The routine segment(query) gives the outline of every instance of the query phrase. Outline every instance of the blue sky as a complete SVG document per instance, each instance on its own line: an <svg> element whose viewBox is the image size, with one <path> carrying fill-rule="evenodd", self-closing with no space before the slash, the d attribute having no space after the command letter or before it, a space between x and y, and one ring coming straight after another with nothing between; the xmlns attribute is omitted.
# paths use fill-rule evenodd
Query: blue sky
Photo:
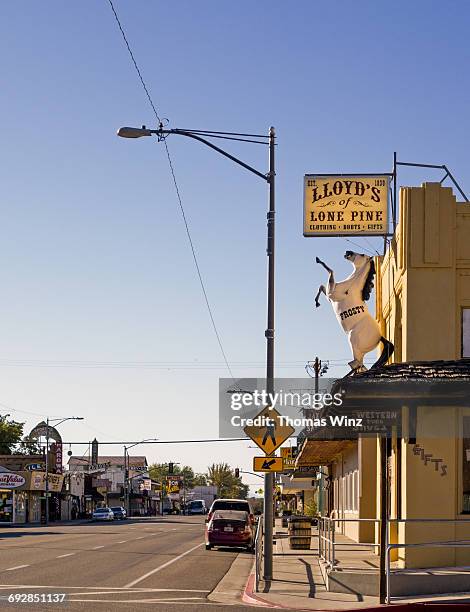
<svg viewBox="0 0 470 612"><path fill-rule="evenodd" d="M120 125L155 125L153 116L107 2L18 2L0 5L1 126L1 200L0 402L30 427L43 415L83 415L87 420L61 427L66 440L206 437L217 435L217 383L226 373L201 294L163 148L153 139L130 141L115 137ZM135 2L115 0L116 7L159 112L174 127L265 133L272 124L277 129L277 258L276 351L278 375L304 377L304 363L316 356L337 362L330 375L345 374L349 347L326 302L315 312L312 297L325 274L312 262L320 254L342 277L350 273L342 254L353 245L341 239L302 238L302 179L305 172L390 172L394 149L401 160L447 164L468 192L469 88L468 6L461 2L339 2L221 1ZM265 236L266 184L199 144L174 137L168 143L211 303L233 372L238 376L263 375L266 277ZM248 469L254 452L246 443L208 446L143 448L150 460L191 462L198 471L217 459ZM230 150L265 172L268 152L259 145L229 145ZM439 172L400 172L401 185L442 178ZM158 367L128 367L134 363L160 362ZM371 246L362 239L353 239L367 250Z"/></svg>

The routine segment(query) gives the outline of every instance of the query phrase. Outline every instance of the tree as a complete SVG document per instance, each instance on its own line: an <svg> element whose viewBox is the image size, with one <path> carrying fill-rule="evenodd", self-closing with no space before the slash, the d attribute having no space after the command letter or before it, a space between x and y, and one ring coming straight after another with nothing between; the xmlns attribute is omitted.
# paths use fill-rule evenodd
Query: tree
<svg viewBox="0 0 470 612"><path fill-rule="evenodd" d="M149 466L149 472L150 478L159 482L163 482L168 474L168 464L155 463ZM175 466L176 469L179 466Z"/></svg>
<svg viewBox="0 0 470 612"><path fill-rule="evenodd" d="M246 499L249 489L248 485L244 484L241 479L236 477L234 472L227 463L221 463L217 464L213 464L208 468L207 479L209 483L217 487L217 492L219 497L230 497L242 499Z"/></svg>
<svg viewBox="0 0 470 612"><path fill-rule="evenodd" d="M207 478L206 474L202 473L196 473L194 478L193 485L194 486L207 486Z"/></svg>
<svg viewBox="0 0 470 612"><path fill-rule="evenodd" d="M41 450L36 440L32 439L27 436L23 437L24 423L7 419L11 415L0 415L0 454L40 454Z"/></svg>
<svg viewBox="0 0 470 612"><path fill-rule="evenodd" d="M13 420L8 420L9 414L2 416L0 414L0 454L12 454L16 446L21 442L23 431L24 423L17 422Z"/></svg>
<svg viewBox="0 0 470 612"><path fill-rule="evenodd" d="M189 466L184 466L181 468L178 464L174 463L173 470L173 474L184 476L184 484L186 489L192 489L194 486L194 481L195 477L193 469ZM164 482L169 474L168 469L168 464L160 463L156 463L149 466L149 472L150 478L159 482Z"/></svg>

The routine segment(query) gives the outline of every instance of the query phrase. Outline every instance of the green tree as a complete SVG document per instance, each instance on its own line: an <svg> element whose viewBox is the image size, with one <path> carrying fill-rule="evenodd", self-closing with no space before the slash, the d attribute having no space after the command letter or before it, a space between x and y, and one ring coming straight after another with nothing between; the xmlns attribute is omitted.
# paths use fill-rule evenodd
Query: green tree
<svg viewBox="0 0 470 612"><path fill-rule="evenodd" d="M207 478L206 474L202 473L196 473L194 477L193 485L196 486L207 486Z"/></svg>
<svg viewBox="0 0 470 612"><path fill-rule="evenodd" d="M149 466L149 472L150 478L159 482L163 482L168 474L168 465L160 463L154 463ZM179 466L175 466L175 471L177 467Z"/></svg>
<svg viewBox="0 0 470 612"><path fill-rule="evenodd" d="M234 472L227 463L220 463L209 466L207 473L207 479L208 483L217 487L217 492L219 497L230 497L246 499L249 489L249 487L242 482L240 478L236 478Z"/></svg>
<svg viewBox="0 0 470 612"><path fill-rule="evenodd" d="M185 489L192 489L194 486L195 475L191 466L181 466L174 463L173 472L174 475L180 475L184 476ZM160 463L156 463L149 466L149 472L150 478L159 482L164 482L169 474L168 469L168 464Z"/></svg>
<svg viewBox="0 0 470 612"><path fill-rule="evenodd" d="M23 437L24 423L7 418L11 415L6 415L0 415L0 454L40 454L41 450L35 439L32 439L27 436Z"/></svg>
<svg viewBox="0 0 470 612"><path fill-rule="evenodd" d="M13 420L8 420L9 414L2 416L0 414L0 454L11 454L15 451L16 446L20 444L22 438L24 423L17 422Z"/></svg>

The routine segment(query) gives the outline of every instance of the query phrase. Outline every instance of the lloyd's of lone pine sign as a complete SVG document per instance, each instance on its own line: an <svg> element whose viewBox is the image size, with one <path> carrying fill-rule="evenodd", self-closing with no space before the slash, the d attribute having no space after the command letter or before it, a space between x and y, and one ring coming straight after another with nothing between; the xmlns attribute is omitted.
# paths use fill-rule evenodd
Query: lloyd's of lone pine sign
<svg viewBox="0 0 470 612"><path fill-rule="evenodd" d="M383 175L347 176L304 175L304 236L382 235L387 233L388 221L389 177Z"/></svg>

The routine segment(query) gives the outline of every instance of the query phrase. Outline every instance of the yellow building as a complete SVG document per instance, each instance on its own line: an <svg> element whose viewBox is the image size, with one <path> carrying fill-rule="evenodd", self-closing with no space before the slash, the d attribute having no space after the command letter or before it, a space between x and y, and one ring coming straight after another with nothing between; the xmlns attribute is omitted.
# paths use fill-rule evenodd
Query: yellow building
<svg viewBox="0 0 470 612"><path fill-rule="evenodd" d="M399 223L385 256L376 259L376 316L384 336L394 343L395 351L389 365L379 371L371 370L345 380L352 388L363 380L369 383L371 397L380 389L388 388L384 381L408 381L418 389L412 401L406 394L394 399L403 410L403 432L388 442L389 516L393 519L390 523L390 542L406 543L440 542L470 539L470 203L457 202L452 190L437 183L426 183L421 187L405 187L400 190ZM380 518L380 456L378 439L360 437L359 440L323 441L306 440L299 454L298 465L319 464L327 466L331 477L328 510L333 516L347 519L366 518L372 521L339 523L338 531L358 542L379 542L378 524L372 520ZM410 547L392 551L392 558L396 567L415 568L470 566L470 548L435 547L417 548ZM442 389L430 395L426 386L440 377ZM421 519L440 519L432 523ZM445 383L453 380L450 389Z"/></svg>
<svg viewBox="0 0 470 612"><path fill-rule="evenodd" d="M402 188L400 194L400 221L391 247L377 269L376 313L384 335L395 344L394 363L444 360L448 362L470 357L470 203L457 202L451 188L444 188L438 183L426 183L421 187ZM470 539L469 523L459 525L458 520L470 519L470 406L466 397L458 408L447 406L444 398L440 407L418 407L417 448L403 439L399 450L394 442L391 460L391 515L405 518L435 518L456 520L448 523L400 524L396 536L400 542ZM400 557L408 567L426 567L470 564L470 548L428 548L400 550ZM453 364L448 363L449 373L445 372L445 364L435 364L436 373L455 377L458 370L470 372L470 361ZM444 474L429 461L422 460L421 447L432 459L441 457L446 468ZM434 425L441 430L441 435L426 437L427 431L420 431L420 427L429 429ZM396 476L401 471L398 483Z"/></svg>

